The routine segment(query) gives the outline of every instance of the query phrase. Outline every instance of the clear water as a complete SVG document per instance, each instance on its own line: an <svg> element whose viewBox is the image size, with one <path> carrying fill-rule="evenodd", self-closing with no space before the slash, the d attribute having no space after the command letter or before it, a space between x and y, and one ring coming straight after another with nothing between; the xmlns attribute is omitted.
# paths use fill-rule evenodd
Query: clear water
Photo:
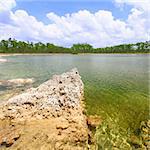
<svg viewBox="0 0 150 150"><path fill-rule="evenodd" d="M75 67L77 67L79 71L85 85L85 98L87 109L87 114L96 114L102 116L103 120L110 118L122 128L126 130L129 128L134 129L139 126L139 122L148 118L149 116L149 89L148 85L149 77L149 55L123 54L102 54L98 55L90 54L80 55L57 54L53 55L43 55L15 56L11 56L5 57L10 61L6 63L0 63L0 80L8 79L21 78L34 78L36 82L35 82L33 86L36 86L50 78L55 74L59 74L69 70ZM8 91L7 87L0 87L1 95L3 95ZM3 96L0 96L1 101Z"/></svg>

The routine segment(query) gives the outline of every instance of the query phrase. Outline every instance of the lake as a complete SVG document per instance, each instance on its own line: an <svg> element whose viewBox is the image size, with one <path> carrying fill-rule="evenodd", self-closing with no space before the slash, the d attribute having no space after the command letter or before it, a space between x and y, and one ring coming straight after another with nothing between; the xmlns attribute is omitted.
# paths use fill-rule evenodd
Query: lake
<svg viewBox="0 0 150 150"><path fill-rule="evenodd" d="M9 62L4 63L0 63L0 80L4 80L18 78L34 78L36 82L32 85L35 87L52 77L52 75L56 74L60 74L71 69L75 67L78 69L84 83L85 87L85 99L87 111L87 114L93 115L94 114L101 116L105 120L111 120L112 123L117 124L117 128L126 131L132 131L139 127L140 121L147 119L149 116L149 89L148 85L149 77L149 54L84 54L80 55L60 54L54 54L52 55L31 55L9 56L5 57ZM10 91L15 89L0 86L0 100L2 101L6 92ZM21 87L20 90L21 90L27 87Z"/></svg>

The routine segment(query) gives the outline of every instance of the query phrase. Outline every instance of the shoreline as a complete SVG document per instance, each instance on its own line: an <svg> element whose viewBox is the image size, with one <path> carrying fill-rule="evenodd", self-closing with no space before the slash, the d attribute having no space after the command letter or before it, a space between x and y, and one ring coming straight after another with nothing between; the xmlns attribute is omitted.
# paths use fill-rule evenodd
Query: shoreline
<svg viewBox="0 0 150 150"><path fill-rule="evenodd" d="M150 53L80 53L76 54L68 53L0 53L0 59L1 57L14 56L26 56L31 55L32 56L37 55L41 56L44 55L42 56L51 55L150 55Z"/></svg>

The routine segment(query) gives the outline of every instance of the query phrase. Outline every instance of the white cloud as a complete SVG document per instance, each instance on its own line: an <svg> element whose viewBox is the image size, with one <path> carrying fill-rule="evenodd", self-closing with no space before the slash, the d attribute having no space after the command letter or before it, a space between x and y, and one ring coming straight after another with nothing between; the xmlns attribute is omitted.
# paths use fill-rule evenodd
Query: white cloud
<svg viewBox="0 0 150 150"><path fill-rule="evenodd" d="M0 0L0 12L11 10L12 8L16 6L16 4L15 0Z"/></svg>
<svg viewBox="0 0 150 150"><path fill-rule="evenodd" d="M125 5L125 4L134 6L136 8L147 11L149 10L150 2L150 0L115 0L116 3L122 6Z"/></svg>
<svg viewBox="0 0 150 150"><path fill-rule="evenodd" d="M133 41L135 41L150 40L150 8L149 10L150 6L150 0L116 0L114 1L122 7L125 5L130 5L134 8L132 8L130 13L126 22L127 22L129 28L132 29L132 30L134 34L133 39L132 37Z"/></svg>
<svg viewBox="0 0 150 150"><path fill-rule="evenodd" d="M48 42L64 46L70 46L74 43L89 43L96 47L101 47L110 45L114 45L124 43L129 43L148 40L148 30L149 25L147 11L145 3L142 6L134 3L131 4L134 6L126 21L122 21L113 17L112 13L109 11L100 10L94 13L92 13L87 10L81 10L75 13L69 14L64 15L66 16L59 16L52 12L48 13L47 16L51 22L47 25L42 22L38 21L34 16L30 16L25 10L18 10L12 13L11 9L16 3L12 0L7 0L12 2L7 8L7 12L0 12L0 39L7 39L10 37L22 40L37 41ZM130 5L132 1L123 0L122 2ZM120 4L120 0L115 1ZM0 6L1 8L2 4L1 2Z"/></svg>

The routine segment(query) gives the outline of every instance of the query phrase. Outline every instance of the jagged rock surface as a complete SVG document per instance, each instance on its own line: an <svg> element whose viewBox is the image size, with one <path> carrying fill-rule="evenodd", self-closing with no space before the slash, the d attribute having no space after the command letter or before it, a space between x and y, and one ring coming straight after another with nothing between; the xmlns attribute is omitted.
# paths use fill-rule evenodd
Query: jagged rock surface
<svg viewBox="0 0 150 150"><path fill-rule="evenodd" d="M65 73L61 75L56 75L50 80L42 84L36 88L28 89L26 92L14 97L10 98L0 109L0 143L2 147L9 146L9 149L33 149L41 149L44 145L46 150L47 149L86 149L86 145L88 140L88 130L86 122L86 116L83 114L84 106L82 101L84 92L83 91L84 88L83 83L77 69L74 69L69 72ZM14 135L7 132L10 131L11 133L11 130L15 131ZM17 142L16 139L16 134L17 136Z"/></svg>
<svg viewBox="0 0 150 150"><path fill-rule="evenodd" d="M53 116L58 115L67 111L63 111L67 109L69 113L69 109L80 109L80 100L82 99L83 93L83 84L79 75L78 71L75 69L70 72L65 73L60 76L58 75L53 76L53 78L42 84L39 87L30 89L26 92L12 98L8 100L8 101L5 105L2 110L3 111L1 117L8 118L17 119L25 119L30 118L28 119L35 118L45 118Z"/></svg>

